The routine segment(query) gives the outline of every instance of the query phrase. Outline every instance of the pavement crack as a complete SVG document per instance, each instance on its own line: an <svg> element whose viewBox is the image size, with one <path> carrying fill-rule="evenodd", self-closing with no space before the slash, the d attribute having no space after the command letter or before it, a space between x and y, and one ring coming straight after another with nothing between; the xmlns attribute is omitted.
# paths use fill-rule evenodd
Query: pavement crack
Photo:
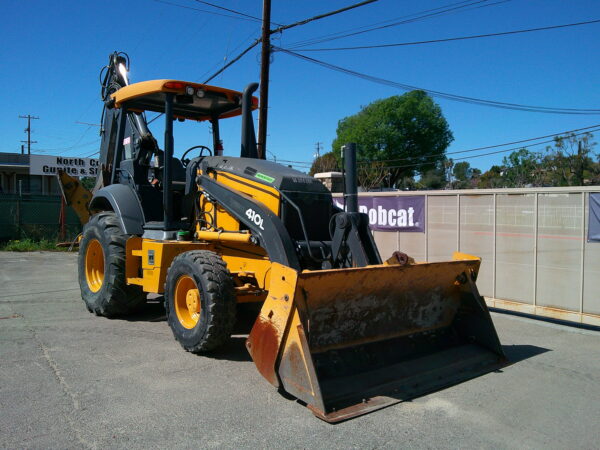
<svg viewBox="0 0 600 450"><path fill-rule="evenodd" d="M27 319L25 315L22 315L33 338L41 352L47 367L51 370L63 393L70 401L72 408L70 414L66 413L62 414L68 423L77 440L84 448L93 449L97 448L97 444L88 442L85 438L83 432L78 425L76 421L71 415L80 410L80 404L76 394L69 385L62 374L56 361L52 356L49 349L38 335Z"/></svg>
<svg viewBox="0 0 600 450"><path fill-rule="evenodd" d="M77 394L72 391L70 387L61 373L57 363L52 357L47 347L39 338L34 331L33 335L36 342L40 348L43 356L54 375L61 387L63 391L70 399L74 410L79 410L80 408L79 402L77 398Z"/></svg>

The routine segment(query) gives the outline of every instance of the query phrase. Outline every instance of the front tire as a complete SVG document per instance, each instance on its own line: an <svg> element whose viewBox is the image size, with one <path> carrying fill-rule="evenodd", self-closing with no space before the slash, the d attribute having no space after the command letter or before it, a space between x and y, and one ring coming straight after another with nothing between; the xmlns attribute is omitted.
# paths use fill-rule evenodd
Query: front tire
<svg viewBox="0 0 600 450"><path fill-rule="evenodd" d="M214 252L203 250L195 250L180 254L173 261L168 270L165 286L165 306L168 322L176 339L184 349L193 353L202 353L217 349L229 340L236 320L236 299L233 281L224 261Z"/></svg>
<svg viewBox="0 0 600 450"><path fill-rule="evenodd" d="M88 310L100 316L110 317L123 316L133 312L146 300L146 296L140 286L132 285L127 285L125 274L125 243L129 236L122 231L118 220L114 212L104 212L94 215L84 227L80 244L78 259L78 276L82 297Z"/></svg>

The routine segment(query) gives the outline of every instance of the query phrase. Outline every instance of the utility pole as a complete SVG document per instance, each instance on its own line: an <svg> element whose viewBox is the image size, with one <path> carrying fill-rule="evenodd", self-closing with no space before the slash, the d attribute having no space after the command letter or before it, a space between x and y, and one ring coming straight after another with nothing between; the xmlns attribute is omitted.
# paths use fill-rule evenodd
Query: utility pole
<svg viewBox="0 0 600 450"><path fill-rule="evenodd" d="M323 163L320 159L320 152L322 143L321 142L317 142L316 144L315 142L315 153L313 156L314 159L312 168L313 167L315 168L316 172L322 172L323 167Z"/></svg>
<svg viewBox="0 0 600 450"><path fill-rule="evenodd" d="M269 72L270 67L271 45L270 40L271 32L270 28L271 16L271 0L263 0L262 29L261 58L260 81L260 88L259 93L260 97L259 116L259 124L257 150L259 159L266 159L267 122L268 108Z"/></svg>
<svg viewBox="0 0 600 450"><path fill-rule="evenodd" d="M319 158L320 156L320 152L322 144L321 142L317 142L315 145L316 152L314 156L315 158Z"/></svg>
<svg viewBox="0 0 600 450"><path fill-rule="evenodd" d="M582 144L582 140L578 140L578 148L577 155L575 172L576 182L578 186L583 186L584 170L583 151Z"/></svg>
<svg viewBox="0 0 600 450"><path fill-rule="evenodd" d="M34 119L39 119L39 117L29 115L24 116L20 115L19 114L19 118L27 119L28 120L28 124L26 129L24 130L27 134L27 139L26 141L22 141L20 142L27 143L28 155L32 154L31 153L31 144L33 143L37 143L37 141L31 141L31 120Z"/></svg>

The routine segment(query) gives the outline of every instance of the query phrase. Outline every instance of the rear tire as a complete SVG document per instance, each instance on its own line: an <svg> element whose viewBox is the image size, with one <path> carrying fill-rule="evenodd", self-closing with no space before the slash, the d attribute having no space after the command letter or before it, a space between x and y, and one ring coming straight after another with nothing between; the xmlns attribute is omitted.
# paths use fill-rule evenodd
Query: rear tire
<svg viewBox="0 0 600 450"><path fill-rule="evenodd" d="M176 339L184 349L193 353L202 353L214 350L228 342L236 322L236 299L233 280L222 258L213 252L204 250L195 250L180 254L173 261L168 270L165 286L165 306L168 322Z"/></svg>
<svg viewBox="0 0 600 450"><path fill-rule="evenodd" d="M125 243L129 236L122 232L117 218L114 212L103 212L92 216L89 222L84 226L79 249L78 262L78 276L82 297L88 310L97 315L111 318L126 315L135 311L146 301L146 295L140 286L126 284L125 269Z"/></svg>

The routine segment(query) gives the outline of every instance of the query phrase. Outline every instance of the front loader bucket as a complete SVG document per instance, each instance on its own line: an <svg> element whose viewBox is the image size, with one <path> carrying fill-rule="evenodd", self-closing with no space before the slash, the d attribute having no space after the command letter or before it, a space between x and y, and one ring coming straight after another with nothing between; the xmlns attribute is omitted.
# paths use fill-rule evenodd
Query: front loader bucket
<svg viewBox="0 0 600 450"><path fill-rule="evenodd" d="M454 261L408 265L382 265L357 268L297 272L280 264L273 264L270 291L247 341L247 347L260 373L275 386L305 402L315 415L329 422L337 422L457 383L496 369L502 365L504 354L487 308L475 285L480 259L457 253Z"/></svg>

